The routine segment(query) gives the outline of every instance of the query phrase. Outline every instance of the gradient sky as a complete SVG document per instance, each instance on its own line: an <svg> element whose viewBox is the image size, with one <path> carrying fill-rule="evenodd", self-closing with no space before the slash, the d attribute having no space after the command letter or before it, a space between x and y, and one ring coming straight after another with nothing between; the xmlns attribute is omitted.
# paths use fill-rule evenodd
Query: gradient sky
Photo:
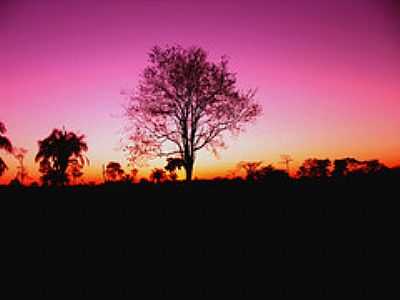
<svg viewBox="0 0 400 300"><path fill-rule="evenodd" d="M119 143L124 122L121 105L126 101L120 94L121 89L135 88L138 76L147 64L147 55L152 46L178 43L184 46L198 45L206 49L213 61L225 54L229 56L231 70L237 72L240 88L258 88L257 97L264 107L263 116L240 137L227 139L229 147L221 152L219 160L206 152L201 153L196 165L195 176L204 177L224 175L240 160L261 160L278 165L281 153L290 153L295 160L294 167L308 157L333 158L351 156L361 159L379 158L388 165L400 164L400 7L395 0L297 0L177 1L145 0L141 1L43 0L2 0L0 5L0 119L8 127L8 134L15 146L29 148L26 164L32 176L36 178L38 166L32 161L37 149L37 140L46 137L54 127L63 127L86 134L90 150L91 167L86 170L85 180L101 179L101 164L111 160L127 165ZM11 167L0 181L5 182L16 175L15 160L2 151L1 156ZM162 166L164 161L156 161L154 165ZM145 169L139 175L146 175Z"/></svg>

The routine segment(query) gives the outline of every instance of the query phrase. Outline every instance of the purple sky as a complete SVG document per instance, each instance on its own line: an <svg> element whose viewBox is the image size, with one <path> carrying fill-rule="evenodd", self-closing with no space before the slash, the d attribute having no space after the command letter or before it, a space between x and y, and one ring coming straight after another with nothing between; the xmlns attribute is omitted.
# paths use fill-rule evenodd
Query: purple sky
<svg viewBox="0 0 400 300"><path fill-rule="evenodd" d="M380 157L386 163L399 163L400 143L400 6L395 1L375 0L355 0L197 1L123 1L47 0L29 1L0 1L0 120L6 124L14 144L30 149L27 163L34 175L37 168L32 159L37 150L36 141L47 136L52 128L63 126L87 134L92 164L90 171L93 177L99 177L102 162L115 160L125 164L124 156L117 148L124 121L121 117L124 100L120 93L121 89L134 88L139 74L146 66L148 50L155 45L180 44L184 46L197 45L205 48L213 61L226 53L231 59L231 69L237 72L240 86L244 88L258 87L258 98L264 107L264 115L239 138L229 140L230 147L221 153L221 159L216 160L207 153L201 154L197 169L198 176L219 173L223 174L239 160L255 160L278 161L280 153L290 153L299 164L304 158L312 156L333 158L350 155L365 159ZM15 172L13 158L4 156L11 168L6 176L14 176Z"/></svg>

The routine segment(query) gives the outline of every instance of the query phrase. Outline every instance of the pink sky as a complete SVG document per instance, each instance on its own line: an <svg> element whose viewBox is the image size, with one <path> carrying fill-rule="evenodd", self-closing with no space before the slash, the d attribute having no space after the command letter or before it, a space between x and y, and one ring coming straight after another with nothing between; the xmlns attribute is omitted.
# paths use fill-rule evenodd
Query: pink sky
<svg viewBox="0 0 400 300"><path fill-rule="evenodd" d="M389 165L400 164L400 6L389 0L343 0L207 1L81 1L76 0L44 1L14 0L0 2L0 120L6 124L9 136L15 146L30 149L26 162L32 176L37 177L38 165L33 162L38 140L47 136L53 128L65 126L87 135L91 165L86 171L86 181L101 178L101 165L111 160L127 164L122 152L118 148L124 122L121 105L126 101L120 94L121 89L135 88L139 73L146 67L148 50L153 46L179 43L184 46L197 45L206 49L213 61L225 54L229 56L231 70L237 72L240 88L258 87L258 98L264 109L264 115L239 138L227 138L229 147L222 151L220 160L205 152L200 154L194 174L199 177L225 175L240 160L261 160L278 165L281 153L292 154L296 166L308 157L335 158L351 156L361 159L379 158ZM15 175L15 160L2 151L1 155L10 168L0 181L6 182ZM164 161L156 161L153 165L162 166Z"/></svg>

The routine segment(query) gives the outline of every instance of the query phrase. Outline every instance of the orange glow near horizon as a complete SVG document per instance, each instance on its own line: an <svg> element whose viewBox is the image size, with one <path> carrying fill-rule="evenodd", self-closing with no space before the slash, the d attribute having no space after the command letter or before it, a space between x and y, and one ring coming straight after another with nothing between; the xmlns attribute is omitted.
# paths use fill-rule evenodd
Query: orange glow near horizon
<svg viewBox="0 0 400 300"><path fill-rule="evenodd" d="M199 1L195 4L179 0L167 1L131 1L117 0L101 4L94 1L63 0L57 1L44 0L37 3L16 0L0 4L0 34L2 38L0 57L0 119L8 129L7 135L15 146L29 149L25 164L33 181L39 181L39 165L34 163L38 140L47 137L53 128L65 128L87 136L91 164L84 169L84 182L102 182L102 165L110 161L120 162L128 173L127 160L120 148L121 133L125 125L122 107L126 100L120 95L120 90L135 88L140 74L147 64L147 54L152 46L178 43L184 46L197 45L208 51L210 60L216 61L221 55L228 55L230 70L237 73L239 89L258 88L257 98L263 107L264 114L239 137L226 137L228 148L222 150L218 159L206 151L200 152L196 161L194 178L211 178L228 175L240 161L263 161L281 169L280 154L290 154L294 160L290 169L295 170L306 158L335 158L353 157L361 160L378 159L389 166L400 165L400 30L398 18L399 9L393 1L375 0L300 1L257 0L239 1ZM16 174L17 160L0 149L0 155L10 168L0 179L0 184L8 183ZM156 160L139 171L138 178L146 177L152 167L164 167L165 160Z"/></svg>

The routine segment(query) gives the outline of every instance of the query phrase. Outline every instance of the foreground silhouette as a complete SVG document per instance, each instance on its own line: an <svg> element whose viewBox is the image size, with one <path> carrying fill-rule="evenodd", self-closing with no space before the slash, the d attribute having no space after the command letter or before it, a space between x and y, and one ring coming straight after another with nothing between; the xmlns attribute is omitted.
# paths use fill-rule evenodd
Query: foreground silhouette
<svg viewBox="0 0 400 300"><path fill-rule="evenodd" d="M185 160L177 156L169 157L164 168L155 168L150 175L150 181L144 179L134 183L138 170L133 168L130 175L126 175L119 163L110 162L104 170L105 184L93 185L78 185L86 160L84 154L88 149L83 135L56 129L48 137L39 142L39 151L36 157L42 173L42 185L23 186L23 172L8 186L0 186L0 210L7 229L2 245L20 281L21 276L26 276L31 284L35 278L40 285L22 288L56 299L66 295L73 299L83 294L114 299L115 295L130 296L145 294L151 298L161 295L189 297L213 295L217 298L233 298L238 295L255 295L251 298L288 295L309 296L331 295L337 298L370 294L385 295L385 290L373 288L368 279L376 273L369 268L376 261L390 266L390 243L397 234L397 203L400 168L389 168L377 160L363 161L348 157L334 160L310 158L301 165L295 178L288 175L290 157L283 157L287 170L281 170L260 161L240 162L237 168L245 176L185 182L177 181L176 171L185 167ZM24 171L23 158L14 149L13 153L20 161L20 170ZM12 147L8 139L3 139L3 148L9 152ZM20 285L12 291L16 296L21 290ZM66 274L75 274L64 280L59 280ZM132 275L135 279L127 278L123 271ZM200 279L193 281L193 273ZM267 280L271 288L264 288ZM224 285L221 278L230 283ZM88 278L95 283L90 286ZM376 244L383 252L376 250ZM261 283L256 282L263 275Z"/></svg>
<svg viewBox="0 0 400 300"><path fill-rule="evenodd" d="M139 293L157 297L162 293L173 296L194 297L206 292L222 299L239 295L267 296L272 295L320 296L322 292L340 298L343 294L357 296L366 291L372 295L382 296L387 290L378 289L370 282L376 271L370 265L390 265L391 243L396 244L398 212L397 207L398 186L400 179L400 168L385 168L378 173L373 163L362 172L344 172L342 176L329 174L324 178L288 178L285 172L261 165L246 179L195 180L190 183L161 180L160 184L144 181L134 184L125 182L90 186L0 188L2 221L9 225L5 233L12 231L11 238L3 238L3 250L11 248L12 268L31 282L34 277L45 295L55 299L62 295L72 299L84 292L88 295L112 298L116 295L135 296ZM24 289L38 294L38 286L28 287ZM272 285L265 289L265 280ZM15 295L22 289L15 289Z"/></svg>

